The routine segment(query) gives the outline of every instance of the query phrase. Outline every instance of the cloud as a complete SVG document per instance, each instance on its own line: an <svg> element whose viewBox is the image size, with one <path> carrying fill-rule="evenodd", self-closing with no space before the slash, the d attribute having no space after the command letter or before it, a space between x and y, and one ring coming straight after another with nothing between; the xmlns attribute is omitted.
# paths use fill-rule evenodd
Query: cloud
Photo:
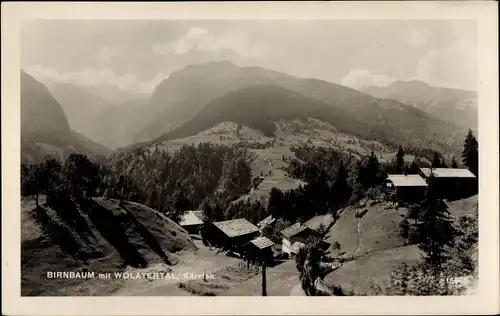
<svg viewBox="0 0 500 316"><path fill-rule="evenodd" d="M118 53L116 49L113 49L107 46L105 46L99 51L94 54L93 53L93 57L99 61L104 62L110 61L109 60L110 58L114 56Z"/></svg>
<svg viewBox="0 0 500 316"><path fill-rule="evenodd" d="M341 84L355 89L359 89L366 88L372 86L379 86L383 87L391 84L398 79L394 78L383 75L370 73L370 70L364 69L353 69L355 70L350 70L348 74L341 79Z"/></svg>
<svg viewBox="0 0 500 316"><path fill-rule="evenodd" d="M194 51L215 52L225 50L232 50L242 57L262 59L268 56L271 52L267 47L260 43L255 42L250 39L246 33L238 30L230 30L225 32L218 36L211 34L208 30L198 27L192 27L185 35L176 41L172 41L167 43L155 43L153 47L154 53L164 55L176 54L181 55Z"/></svg>
<svg viewBox="0 0 500 316"><path fill-rule="evenodd" d="M79 72L64 72L60 73L52 68L39 65L33 65L25 68L25 70L37 79L41 81L50 81L58 83L66 83L78 86L109 86L124 90L132 90L141 93L151 93L161 81L169 76L160 72L153 78L151 80L143 81L138 80L135 76L130 74L120 75L115 74L113 70L108 68L99 70L87 68Z"/></svg>
<svg viewBox="0 0 500 316"><path fill-rule="evenodd" d="M416 74L418 79L429 83L435 85L475 90L477 89L477 55L476 46L464 40L461 40L444 49L440 50L428 50L419 60L416 67Z"/></svg>
<svg viewBox="0 0 500 316"><path fill-rule="evenodd" d="M404 38L407 43L415 47L421 47L426 45L431 34L430 31L414 30L406 35L406 37Z"/></svg>
<svg viewBox="0 0 500 316"><path fill-rule="evenodd" d="M372 86L387 86L397 80L409 81L410 80L417 80L422 81L434 86L470 90L477 91L477 54L476 45L466 39L461 39L448 47L441 49L434 49L426 51L418 60L415 69L415 75L407 78L393 78L383 75L371 73L368 69L356 69L352 70L345 76L341 79L341 84L357 89Z"/></svg>

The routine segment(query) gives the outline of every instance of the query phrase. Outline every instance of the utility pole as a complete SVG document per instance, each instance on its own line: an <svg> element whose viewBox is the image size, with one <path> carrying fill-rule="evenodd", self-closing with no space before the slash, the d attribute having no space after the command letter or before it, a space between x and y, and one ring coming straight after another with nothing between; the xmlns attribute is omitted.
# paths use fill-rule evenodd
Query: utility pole
<svg viewBox="0 0 500 316"><path fill-rule="evenodd" d="M266 281L266 264L265 259L262 264L262 296L267 296Z"/></svg>

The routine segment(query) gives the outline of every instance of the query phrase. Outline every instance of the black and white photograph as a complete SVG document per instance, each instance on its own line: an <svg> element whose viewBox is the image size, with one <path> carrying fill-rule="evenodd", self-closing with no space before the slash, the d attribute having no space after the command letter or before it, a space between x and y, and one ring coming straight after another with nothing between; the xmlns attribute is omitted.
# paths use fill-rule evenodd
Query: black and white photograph
<svg viewBox="0 0 500 316"><path fill-rule="evenodd" d="M19 25L19 106L20 124L19 165L2 166L19 170L20 268L20 297L171 297L348 296L352 297L439 296L474 296L479 294L479 221L479 213L499 211L479 202L481 177L495 176L480 164L480 132L480 70L479 27L476 19L230 19L212 19L139 19L51 18L22 20ZM498 103L489 109L498 115Z"/></svg>

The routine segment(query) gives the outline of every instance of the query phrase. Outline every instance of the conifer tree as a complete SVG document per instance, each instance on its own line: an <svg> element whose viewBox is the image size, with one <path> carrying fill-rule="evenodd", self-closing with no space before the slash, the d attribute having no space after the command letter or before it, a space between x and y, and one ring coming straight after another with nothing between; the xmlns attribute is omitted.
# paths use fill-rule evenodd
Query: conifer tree
<svg viewBox="0 0 500 316"><path fill-rule="evenodd" d="M336 177L334 182L332 186L330 195L333 200L334 207L338 208L343 206L350 199L352 191L347 182L347 176L348 178L347 172L342 162L340 162Z"/></svg>
<svg viewBox="0 0 500 316"><path fill-rule="evenodd" d="M434 152L433 157L431 164L431 167L434 168L440 168L441 166L441 161L440 156L438 152Z"/></svg>
<svg viewBox="0 0 500 316"><path fill-rule="evenodd" d="M405 162L404 158L405 154L401 146L400 146L396 155L395 165L395 169L396 173L401 174L403 171L403 169Z"/></svg>
<svg viewBox="0 0 500 316"><path fill-rule="evenodd" d="M456 168L454 169L458 168L458 164L455 158L453 156L451 163L451 168Z"/></svg>
<svg viewBox="0 0 500 316"><path fill-rule="evenodd" d="M364 160L359 170L358 175L358 182L366 189L373 187L380 182L380 164L376 155L372 151L368 158Z"/></svg>
<svg viewBox="0 0 500 316"><path fill-rule="evenodd" d="M462 153L462 161L467 168L475 175L478 176L478 143L471 130L469 130L464 142L464 147Z"/></svg>
<svg viewBox="0 0 500 316"><path fill-rule="evenodd" d="M429 177L427 190L424 201L422 203L422 213L418 227L418 231L420 238L420 242L419 247L425 255L425 261L437 271L441 269L442 265L448 258L448 252L447 247L453 245L455 234L455 230L453 226L453 222L447 206L443 200L438 198L435 191L435 179L432 173Z"/></svg>

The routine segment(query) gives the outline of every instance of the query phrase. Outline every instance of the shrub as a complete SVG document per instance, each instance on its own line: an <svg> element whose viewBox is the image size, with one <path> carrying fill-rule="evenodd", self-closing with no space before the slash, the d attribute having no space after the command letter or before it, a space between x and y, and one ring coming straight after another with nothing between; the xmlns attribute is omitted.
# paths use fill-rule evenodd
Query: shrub
<svg viewBox="0 0 500 316"><path fill-rule="evenodd" d="M409 236L409 234L410 226L408 221L407 218L404 218L400 223L399 225L400 229L400 235L404 238L408 238Z"/></svg>
<svg viewBox="0 0 500 316"><path fill-rule="evenodd" d="M456 276L448 270L438 270L428 264L421 263L410 266L404 263L394 269L392 273L388 284L384 288L377 284L372 287L376 295L397 296L401 296L410 295L414 296L441 295L460 295L465 289L463 285L450 281Z"/></svg>
<svg viewBox="0 0 500 316"><path fill-rule="evenodd" d="M289 254L281 251L279 251L275 253L274 258L278 260L282 260L286 259L285 260L289 258Z"/></svg>

